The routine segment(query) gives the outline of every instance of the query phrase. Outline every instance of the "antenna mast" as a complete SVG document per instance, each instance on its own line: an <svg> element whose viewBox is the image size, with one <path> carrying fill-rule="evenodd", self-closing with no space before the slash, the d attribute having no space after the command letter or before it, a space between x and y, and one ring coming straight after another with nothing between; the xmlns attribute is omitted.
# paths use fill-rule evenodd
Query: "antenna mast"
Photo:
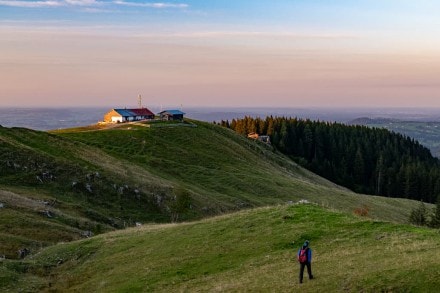
<svg viewBox="0 0 440 293"><path fill-rule="evenodd" d="M138 96L138 107L141 108L142 108L142 98L140 94Z"/></svg>

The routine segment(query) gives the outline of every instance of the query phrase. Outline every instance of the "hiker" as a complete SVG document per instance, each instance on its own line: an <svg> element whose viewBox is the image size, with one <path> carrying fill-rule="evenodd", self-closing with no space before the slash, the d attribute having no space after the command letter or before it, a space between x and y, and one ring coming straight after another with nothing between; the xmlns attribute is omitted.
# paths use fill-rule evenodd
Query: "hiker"
<svg viewBox="0 0 440 293"><path fill-rule="evenodd" d="M312 251L309 247L309 242L307 239L299 250L297 256L300 265L299 282L302 283L303 281L304 268L307 266L307 270L309 277L310 280L313 279L312 271L311 271Z"/></svg>

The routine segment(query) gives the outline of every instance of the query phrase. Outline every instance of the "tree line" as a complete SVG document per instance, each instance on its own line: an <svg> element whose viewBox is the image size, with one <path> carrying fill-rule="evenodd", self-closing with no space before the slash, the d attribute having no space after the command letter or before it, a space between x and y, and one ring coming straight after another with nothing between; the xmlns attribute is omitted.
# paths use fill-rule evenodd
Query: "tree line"
<svg viewBox="0 0 440 293"><path fill-rule="evenodd" d="M278 150L291 158L301 165L319 175L359 193L370 194L392 197L402 197L434 203L440 193L440 164L438 159L433 157L428 149L415 140L409 137L383 129L363 126L351 126L339 123L306 120L297 118L277 117L268 116L264 119L249 117L227 121L220 121L220 125L231 129L242 135L246 135L253 132L270 136L272 145Z"/></svg>

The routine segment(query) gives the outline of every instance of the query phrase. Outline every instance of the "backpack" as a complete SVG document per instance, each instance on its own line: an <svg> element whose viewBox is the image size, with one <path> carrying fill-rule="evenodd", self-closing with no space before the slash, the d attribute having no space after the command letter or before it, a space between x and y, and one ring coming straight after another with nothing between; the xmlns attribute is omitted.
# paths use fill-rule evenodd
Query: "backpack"
<svg viewBox="0 0 440 293"><path fill-rule="evenodd" d="M299 253L298 257L298 261L301 263L306 263L307 261L307 253L308 248L302 249L304 248L302 248Z"/></svg>

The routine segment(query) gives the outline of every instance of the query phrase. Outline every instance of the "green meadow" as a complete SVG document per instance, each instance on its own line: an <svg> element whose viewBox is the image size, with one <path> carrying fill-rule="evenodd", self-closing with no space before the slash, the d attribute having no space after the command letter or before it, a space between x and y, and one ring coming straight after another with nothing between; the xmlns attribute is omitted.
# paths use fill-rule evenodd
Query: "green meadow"
<svg viewBox="0 0 440 293"><path fill-rule="evenodd" d="M38 290L56 292L226 292L435 292L440 284L440 234L435 230L366 219L328 209L312 204L293 204L249 210L189 223L173 224L154 224L105 234L84 240L52 246L20 263L7 262L3 263L3 272L8 274L15 282L3 282L3 290ZM310 240L313 251L312 267L315 280L305 279L303 284L298 284L298 265L295 258L297 250L306 238Z"/></svg>
<svg viewBox="0 0 440 293"><path fill-rule="evenodd" d="M220 126L194 121L183 124L122 124L111 127L95 126L46 132L41 132L20 128L0 128L0 204L0 256L6 256L0 262L0 290L7 292L62 292L66 291L105 292L215 292L225 291L294 292L300 289L306 292L432 292L439 284L439 230L408 226L410 211L419 204L415 201L357 194L334 184L302 168L267 144L248 139ZM313 270L317 279L298 284L298 265L295 260L296 251L306 238L310 240L314 253ZM18 259L17 250L28 247L30 254L23 259ZM356 215L360 209L366 211L362 217Z"/></svg>

